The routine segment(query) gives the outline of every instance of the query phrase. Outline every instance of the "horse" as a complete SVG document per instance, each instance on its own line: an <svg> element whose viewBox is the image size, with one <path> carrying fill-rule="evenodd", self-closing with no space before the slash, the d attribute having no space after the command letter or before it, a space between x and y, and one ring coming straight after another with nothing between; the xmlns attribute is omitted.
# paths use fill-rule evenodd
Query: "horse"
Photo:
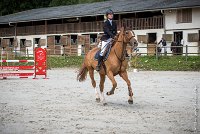
<svg viewBox="0 0 200 134"><path fill-rule="evenodd" d="M94 48L87 53L84 59L82 66L79 71L77 76L77 80L80 82L84 81L87 77L87 73L89 72L89 77L90 75L92 85L95 91L96 97L96 101L98 102L102 101L103 105L107 104L105 100L104 93L104 84L106 75L111 80L112 84L112 88L109 92L105 93L109 96L109 95L113 95L116 87L117 87L117 83L114 77L115 76L119 74L123 80L127 83L129 96L128 101L129 104L133 104L133 92L131 87L131 83L128 77L127 71L128 63L126 59L125 58L127 44L130 43L131 47L137 47L138 43L136 39L135 40L135 35L133 31L131 30L127 30L126 31L124 27L122 27L116 38L113 42L113 46L112 47L109 55L106 61L104 61L99 72L100 78L100 84L99 84L101 99L100 98L99 94L96 87L96 82L94 78L94 70L97 64L97 61L93 59L95 55L99 49L98 47Z"/></svg>

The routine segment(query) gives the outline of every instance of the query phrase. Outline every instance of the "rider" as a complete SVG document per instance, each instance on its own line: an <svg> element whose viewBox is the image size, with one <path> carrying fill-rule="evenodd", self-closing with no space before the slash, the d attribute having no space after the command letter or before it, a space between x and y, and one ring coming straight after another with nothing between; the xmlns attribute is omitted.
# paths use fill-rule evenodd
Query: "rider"
<svg viewBox="0 0 200 134"><path fill-rule="evenodd" d="M101 38L102 43L101 46L101 51L99 55L98 61L98 65L96 67L96 71L100 71L101 63L103 59L104 53L107 47L115 37L115 36L117 33L117 25L113 20L113 18L114 12L110 9L106 11L106 15L107 19L104 23L103 28L104 34Z"/></svg>

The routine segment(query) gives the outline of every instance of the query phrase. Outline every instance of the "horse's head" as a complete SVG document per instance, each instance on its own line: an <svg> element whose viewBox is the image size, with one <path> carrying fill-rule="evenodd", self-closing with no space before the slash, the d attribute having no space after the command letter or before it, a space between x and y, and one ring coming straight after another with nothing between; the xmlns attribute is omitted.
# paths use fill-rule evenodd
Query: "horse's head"
<svg viewBox="0 0 200 134"><path fill-rule="evenodd" d="M134 49L138 46L138 42L135 38L135 33L131 30L125 30L125 29L123 26L120 30L119 36L119 40L123 41L125 46L126 45L129 43L132 48L133 49Z"/></svg>
<svg viewBox="0 0 200 134"><path fill-rule="evenodd" d="M126 30L125 32L124 41L125 43L129 43L132 48L133 49L137 48L138 44L138 42L135 38L135 33L131 30Z"/></svg>

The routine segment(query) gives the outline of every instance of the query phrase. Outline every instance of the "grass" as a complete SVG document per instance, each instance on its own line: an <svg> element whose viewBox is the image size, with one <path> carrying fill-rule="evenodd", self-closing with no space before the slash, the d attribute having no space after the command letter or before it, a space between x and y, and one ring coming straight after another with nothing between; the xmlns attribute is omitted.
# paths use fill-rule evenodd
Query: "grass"
<svg viewBox="0 0 200 134"><path fill-rule="evenodd" d="M186 61L184 56L165 56L159 57L159 60L156 60L155 56L142 56L138 58L137 59L133 58L130 63L132 68L137 68L143 70L165 71L200 71L200 56L190 56L188 57L188 61ZM84 57L82 56L71 56L67 57L63 56L52 56L48 57L48 68L54 68L73 67L80 67L83 61ZM14 65L29 65L33 65L33 63L14 63ZM24 57L20 57L22 58L16 58L19 59L28 59ZM13 65L12 63L9 63L9 65ZM2 63L5 65L6 65L6 63ZM30 59L34 59L32 58L27 58Z"/></svg>
<svg viewBox="0 0 200 134"><path fill-rule="evenodd" d="M68 57L62 56L50 56L52 57L48 57L48 64L49 68L56 68L71 67L80 67L83 61L84 57L80 56L66 56Z"/></svg>
<svg viewBox="0 0 200 134"><path fill-rule="evenodd" d="M131 66L134 68L136 68L144 70L148 70L163 71L200 71L200 56L189 56L187 62L184 56L167 56L159 57L159 60L157 60L156 61L155 56L142 56L137 59L132 59L131 62Z"/></svg>

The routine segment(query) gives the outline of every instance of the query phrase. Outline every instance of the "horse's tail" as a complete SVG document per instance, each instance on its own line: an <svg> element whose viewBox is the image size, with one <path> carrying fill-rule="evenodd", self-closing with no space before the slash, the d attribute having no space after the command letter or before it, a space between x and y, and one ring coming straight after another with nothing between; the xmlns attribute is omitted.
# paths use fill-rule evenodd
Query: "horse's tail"
<svg viewBox="0 0 200 134"><path fill-rule="evenodd" d="M86 80L87 76L88 69L87 68L84 62L83 62L82 66L79 71L77 77L77 81L82 82Z"/></svg>

